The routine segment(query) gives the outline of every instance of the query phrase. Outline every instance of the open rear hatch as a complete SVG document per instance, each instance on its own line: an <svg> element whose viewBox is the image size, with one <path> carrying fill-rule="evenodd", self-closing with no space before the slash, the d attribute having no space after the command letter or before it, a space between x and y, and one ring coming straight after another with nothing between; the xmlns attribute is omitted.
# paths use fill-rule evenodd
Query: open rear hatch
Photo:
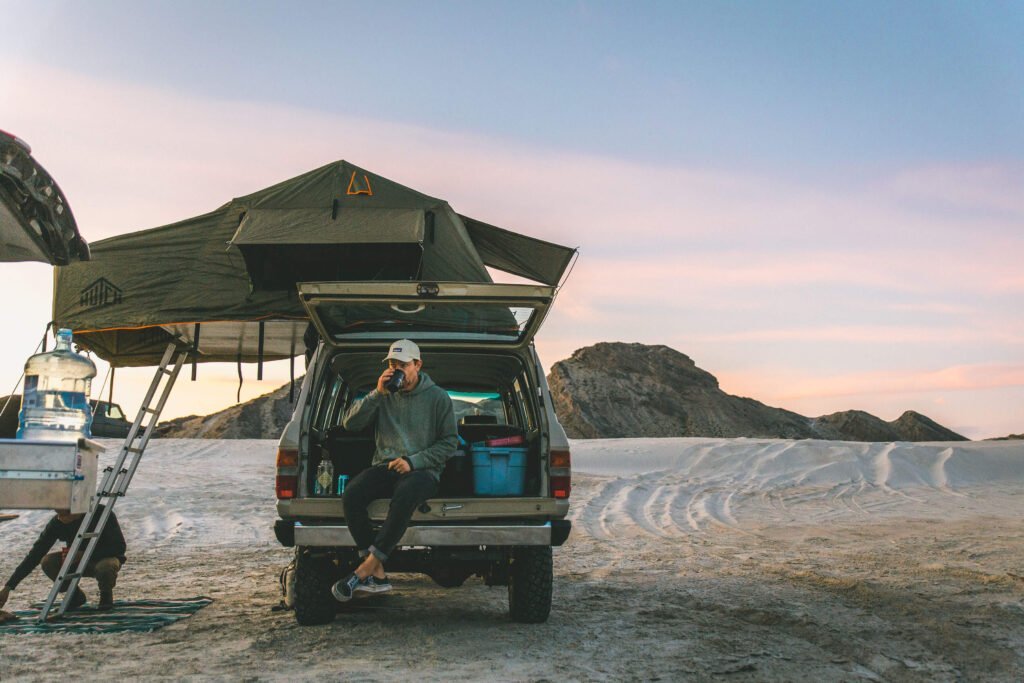
<svg viewBox="0 0 1024 683"><path fill-rule="evenodd" d="M555 293L555 287L540 285L477 283L382 282L365 282L300 283L298 287L301 300L325 342L331 346L349 349L378 348L400 338L410 338L423 348L519 349L529 344L544 320Z"/></svg>

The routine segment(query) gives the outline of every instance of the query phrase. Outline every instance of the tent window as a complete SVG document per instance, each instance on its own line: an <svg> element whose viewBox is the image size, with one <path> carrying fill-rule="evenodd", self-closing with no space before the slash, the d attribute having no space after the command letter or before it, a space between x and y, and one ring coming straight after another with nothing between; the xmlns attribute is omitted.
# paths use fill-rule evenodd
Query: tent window
<svg viewBox="0 0 1024 683"><path fill-rule="evenodd" d="M415 279L420 269L423 252L420 244L330 244L286 245L276 244L240 246L254 290L272 291L293 290L297 282L330 281L409 280Z"/></svg>

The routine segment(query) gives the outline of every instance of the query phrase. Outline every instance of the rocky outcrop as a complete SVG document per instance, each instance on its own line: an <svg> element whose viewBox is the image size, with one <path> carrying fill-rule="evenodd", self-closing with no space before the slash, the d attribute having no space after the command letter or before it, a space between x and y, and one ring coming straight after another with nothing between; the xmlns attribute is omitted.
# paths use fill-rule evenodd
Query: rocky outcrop
<svg viewBox="0 0 1024 683"><path fill-rule="evenodd" d="M154 436L169 438L246 439L278 439L291 418L295 405L289 401L290 382L272 392L207 416L190 416L178 418L158 424ZM295 399L301 384L301 378L295 378Z"/></svg>
<svg viewBox="0 0 1024 683"><path fill-rule="evenodd" d="M888 422L863 411L851 410L814 418L805 417L791 411L771 407L749 398L733 396L721 390L715 377L697 366L689 357L666 346L619 343L600 343L577 350L569 359L553 364L548 378L556 414L569 436L575 438L665 437L671 436L793 438L864 441L949 441L966 439L918 413L909 410L896 420Z"/></svg>
<svg viewBox="0 0 1024 683"><path fill-rule="evenodd" d="M548 379L557 416L569 435L575 438L667 437L672 436L812 438L816 435L807 418L792 412L767 406L753 399L733 396L722 391L713 375L697 367L689 357L666 346L617 343L601 343L575 351L569 359L553 364Z"/></svg>
<svg viewBox="0 0 1024 683"><path fill-rule="evenodd" d="M818 417L811 421L815 432L822 438L826 439L877 442L886 442L900 440L899 434L892 424L864 411L856 410L849 410Z"/></svg>
<svg viewBox="0 0 1024 683"><path fill-rule="evenodd" d="M965 437L937 423L926 416L911 410L907 410L896 420L890 423L895 428L899 435L899 440L906 441L950 441L967 440Z"/></svg>
<svg viewBox="0 0 1024 683"><path fill-rule="evenodd" d="M888 422L866 412L857 410L849 410L812 419L812 424L819 438L858 441L886 442L891 441L955 441L967 439L935 422L928 417L914 411L907 411L894 421Z"/></svg>

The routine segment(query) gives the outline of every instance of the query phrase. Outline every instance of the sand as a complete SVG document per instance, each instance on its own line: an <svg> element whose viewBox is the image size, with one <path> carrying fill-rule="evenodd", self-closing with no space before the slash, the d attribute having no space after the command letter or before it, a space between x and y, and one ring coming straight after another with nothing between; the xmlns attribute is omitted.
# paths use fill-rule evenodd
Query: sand
<svg viewBox="0 0 1024 683"><path fill-rule="evenodd" d="M299 627L290 613L271 611L280 598L276 575L291 555L271 537L274 442L154 441L129 496L116 507L131 548L116 597L166 598L208 595L217 601L191 618L153 633L98 636L0 636L0 680L119 678L269 680L325 678L457 680L1012 681L1024 676L1024 445L1012 443L868 444L774 440L634 439L574 442L573 535L555 554L555 594L551 619L540 626L509 622L505 590L473 579L460 589L442 589L420 575L396 575L393 594L358 602L325 627ZM29 546L48 514L34 511L0 525L5 576ZM44 596L49 586L38 570L14 592L8 610Z"/></svg>

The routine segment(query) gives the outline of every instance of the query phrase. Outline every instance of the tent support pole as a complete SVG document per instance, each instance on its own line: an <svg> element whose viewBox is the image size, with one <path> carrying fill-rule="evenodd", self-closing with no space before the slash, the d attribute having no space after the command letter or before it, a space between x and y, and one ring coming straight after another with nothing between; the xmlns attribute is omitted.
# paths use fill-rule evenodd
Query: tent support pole
<svg viewBox="0 0 1024 683"><path fill-rule="evenodd" d="M293 327L291 343L291 350L289 362L290 362L290 380L289 403L294 405L295 366L295 349L296 343L294 329Z"/></svg>
<svg viewBox="0 0 1024 683"><path fill-rule="evenodd" d="M200 330L200 323L196 323L194 327L193 344L193 350L191 374L191 381L196 381L197 377L197 359L199 350Z"/></svg>
<svg viewBox="0 0 1024 683"><path fill-rule="evenodd" d="M258 353L257 376L257 380L263 380L263 375L264 347L265 345L265 321L260 320L258 327Z"/></svg>
<svg viewBox="0 0 1024 683"><path fill-rule="evenodd" d="M290 364L290 379L289 402L290 404L294 404L294 388L295 384L294 361L294 354L289 358Z"/></svg>
<svg viewBox="0 0 1024 683"><path fill-rule="evenodd" d="M110 367L110 383L108 393L108 403L111 404L113 403L113 396L115 373L115 368L112 364Z"/></svg>

